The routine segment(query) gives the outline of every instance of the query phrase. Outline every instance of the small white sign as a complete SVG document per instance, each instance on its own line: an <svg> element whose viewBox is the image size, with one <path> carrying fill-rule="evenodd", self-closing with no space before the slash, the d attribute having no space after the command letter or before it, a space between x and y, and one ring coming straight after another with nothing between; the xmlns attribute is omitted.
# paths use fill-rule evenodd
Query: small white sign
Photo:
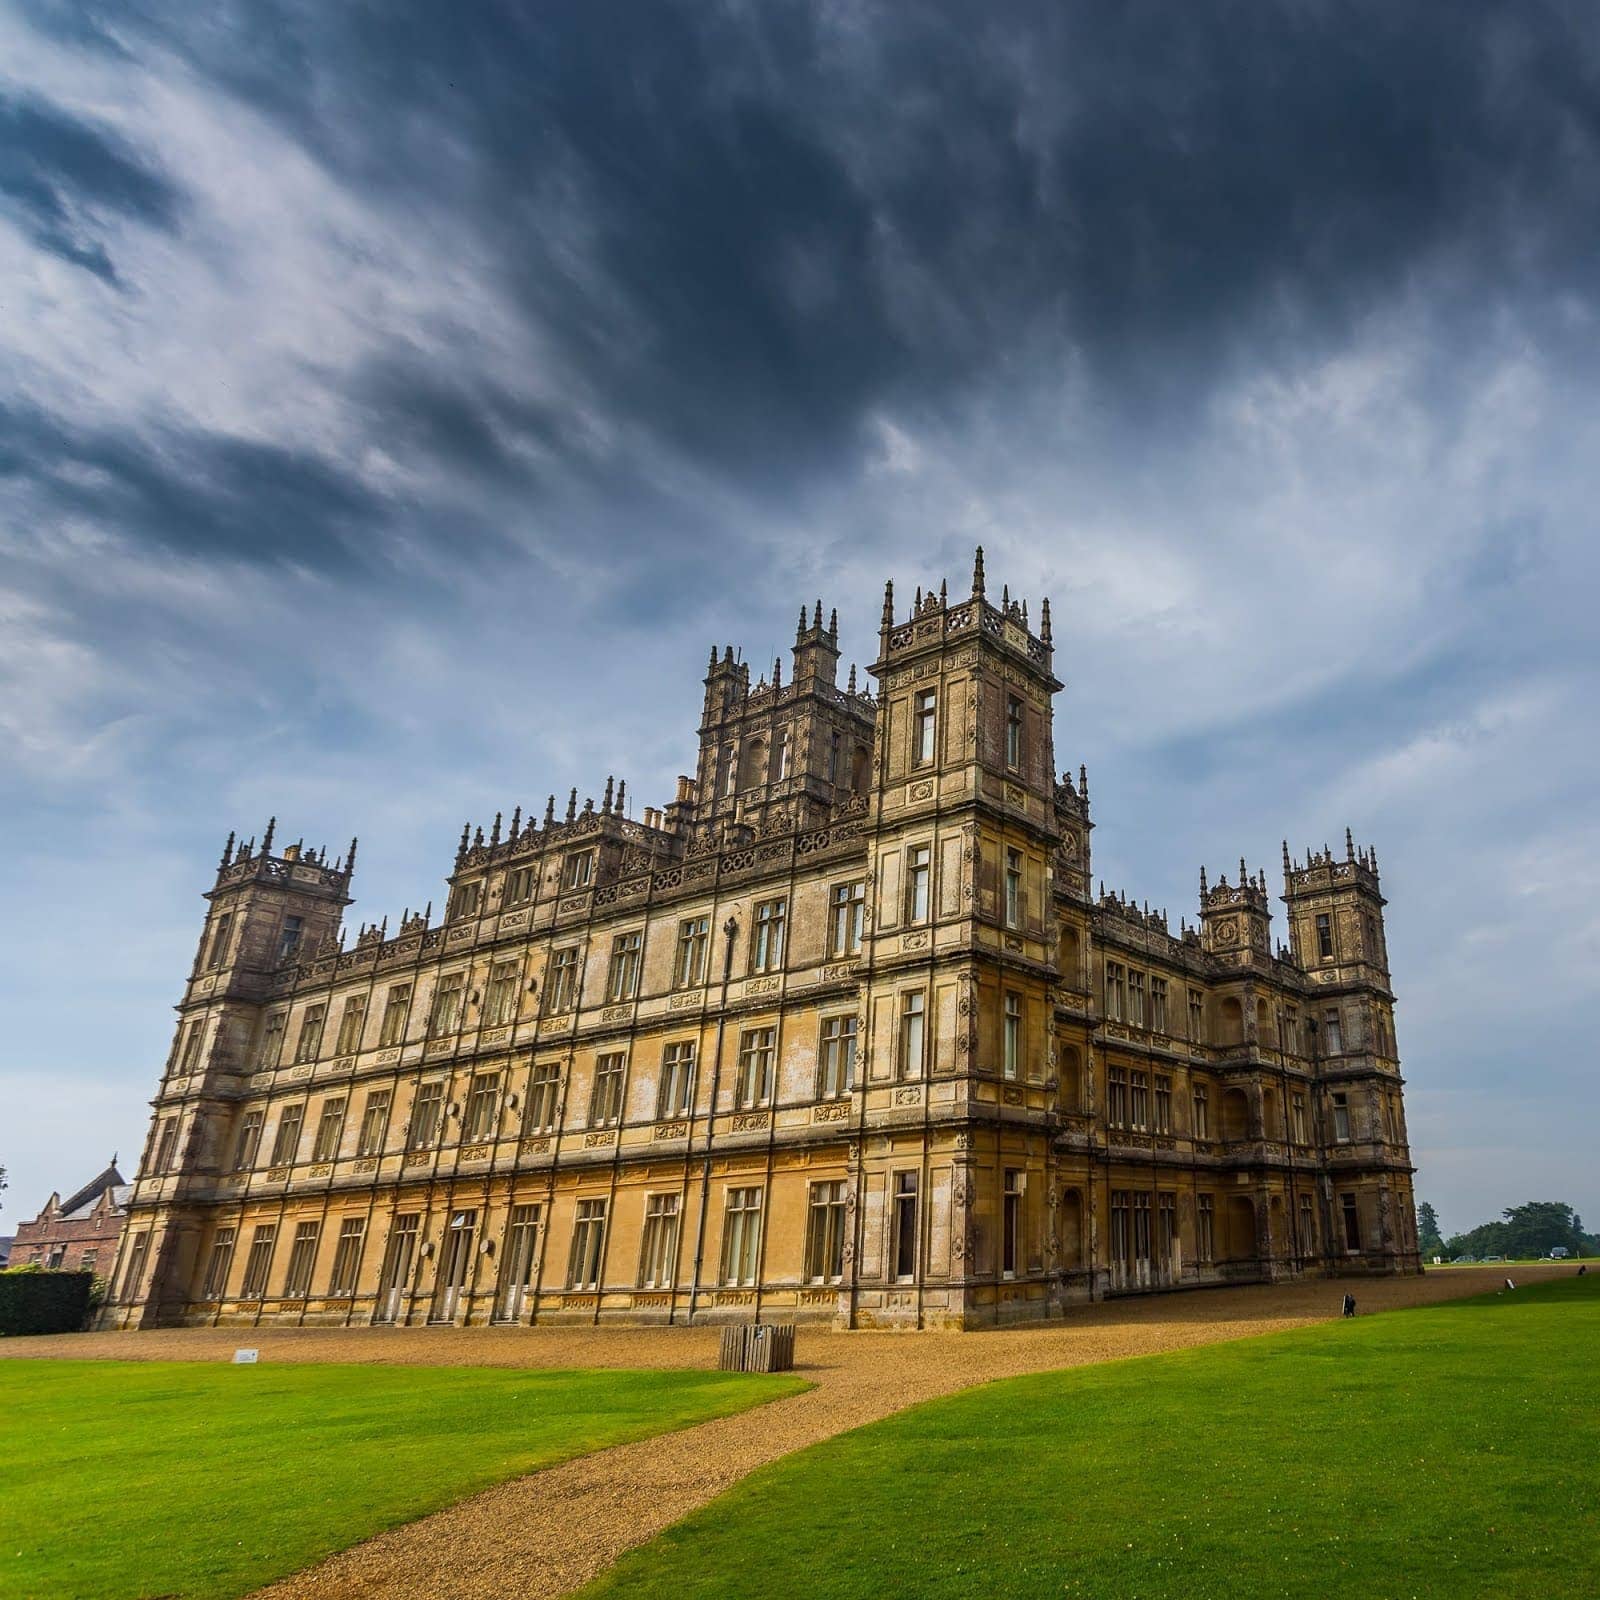
<svg viewBox="0 0 1600 1600"><path fill-rule="evenodd" d="M254 1364L258 1362L259 1352L257 1348L240 1348L235 1350L232 1357L232 1364Z"/></svg>

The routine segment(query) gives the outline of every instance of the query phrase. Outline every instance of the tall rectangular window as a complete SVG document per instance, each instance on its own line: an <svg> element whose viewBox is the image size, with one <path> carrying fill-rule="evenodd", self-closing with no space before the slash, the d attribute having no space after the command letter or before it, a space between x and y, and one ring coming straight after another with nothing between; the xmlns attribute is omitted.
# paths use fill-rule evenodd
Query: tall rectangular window
<svg viewBox="0 0 1600 1600"><path fill-rule="evenodd" d="M915 1171L895 1173L892 1220L894 1269L896 1278L903 1280L914 1278L916 1274L918 1247L917 1235L919 1177Z"/></svg>
<svg viewBox="0 0 1600 1600"><path fill-rule="evenodd" d="M772 782L781 782L789 776L789 735L787 727L778 729L774 736L774 743L772 761Z"/></svg>
<svg viewBox="0 0 1600 1600"><path fill-rule="evenodd" d="M357 1156L370 1156L379 1154L384 1147L392 1092L388 1089L373 1089L367 1095L358 1137Z"/></svg>
<svg viewBox="0 0 1600 1600"><path fill-rule="evenodd" d="M1345 1245L1346 1251L1355 1252L1361 1250L1361 1236L1359 1212L1357 1198L1354 1194L1346 1193L1341 1196L1341 1207Z"/></svg>
<svg viewBox="0 0 1600 1600"><path fill-rule="evenodd" d="M321 1003L308 1007L303 1015L296 1046L295 1059L297 1063L306 1063L314 1061L319 1053L326 1009Z"/></svg>
<svg viewBox="0 0 1600 1600"><path fill-rule="evenodd" d="M335 1049L337 1054L343 1056L357 1052L360 1046L367 1003L364 995L353 995L346 998L341 1014Z"/></svg>
<svg viewBox="0 0 1600 1600"><path fill-rule="evenodd" d="M453 1320L462 1290L467 1286L472 1270L477 1211L464 1209L451 1215L443 1241L442 1260L436 1277L434 1295L429 1310L429 1322L448 1322Z"/></svg>
<svg viewBox="0 0 1600 1600"><path fill-rule="evenodd" d="M1205 1037L1203 997L1199 991L1191 989L1188 993L1189 1039L1190 1043L1204 1043Z"/></svg>
<svg viewBox="0 0 1600 1600"><path fill-rule="evenodd" d="M1330 1056L1342 1054L1344 1049L1342 1034L1342 1023L1340 1011L1336 1008L1331 1008L1325 1011L1323 1021L1324 1052Z"/></svg>
<svg viewBox="0 0 1600 1600"><path fill-rule="evenodd" d="M853 1012L823 1019L821 1024L819 1097L825 1099L840 1097L853 1089L857 1042L857 1016Z"/></svg>
<svg viewBox="0 0 1600 1600"><path fill-rule="evenodd" d="M240 1125L234 1152L233 1170L239 1171L251 1169L255 1163L264 1122L264 1112L259 1109L253 1109L245 1112Z"/></svg>
<svg viewBox="0 0 1600 1600"><path fill-rule="evenodd" d="M591 849L568 855L563 868L563 887L569 891L587 887L592 880L594 867L594 853Z"/></svg>
<svg viewBox="0 0 1600 1600"><path fill-rule="evenodd" d="M520 963L514 960L494 963L486 986L483 1013L483 1024L488 1027L503 1027L515 1022L518 1010L521 970Z"/></svg>
<svg viewBox="0 0 1600 1600"><path fill-rule="evenodd" d="M161 1123L153 1162L151 1170L155 1173L164 1173L170 1170L176 1148L178 1125L178 1120L175 1115L164 1119Z"/></svg>
<svg viewBox="0 0 1600 1600"><path fill-rule="evenodd" d="M326 1098L323 1103L313 1147L312 1160L319 1162L330 1162L337 1156L344 1126L346 1110L346 1099L342 1096Z"/></svg>
<svg viewBox="0 0 1600 1600"><path fill-rule="evenodd" d="M1333 934L1330 914L1318 913L1315 919L1315 925L1319 958L1324 960L1331 959L1334 954Z"/></svg>
<svg viewBox="0 0 1600 1600"><path fill-rule="evenodd" d="M450 896L447 908L447 920L476 916L479 911L482 895L482 884L479 880L466 883L458 884Z"/></svg>
<svg viewBox="0 0 1600 1600"><path fill-rule="evenodd" d="M1019 1075L1022 1052L1022 1031L1023 1009L1022 997L1017 992L1007 991L1004 996L1003 1023L1003 1076L1008 1079L1016 1079Z"/></svg>
<svg viewBox="0 0 1600 1600"><path fill-rule="evenodd" d="M679 989L699 986L706 981L708 968L709 936L709 916L687 918L679 923L674 969L674 985Z"/></svg>
<svg viewBox="0 0 1600 1600"><path fill-rule="evenodd" d="M1107 961L1105 968L1106 1016L1111 1021L1123 1021L1126 1015L1126 972L1121 964Z"/></svg>
<svg viewBox="0 0 1600 1600"><path fill-rule="evenodd" d="M1166 1074L1154 1074L1154 1131L1162 1135L1172 1132L1172 1078Z"/></svg>
<svg viewBox="0 0 1600 1600"><path fill-rule="evenodd" d="M764 1105L770 1100L773 1087L775 1044L775 1029L767 1026L743 1031L740 1042L739 1066L736 1084L736 1107Z"/></svg>
<svg viewBox="0 0 1600 1600"><path fill-rule="evenodd" d="M1300 1037L1300 1019L1298 1011L1293 1008L1286 1008L1283 1012L1284 1048L1291 1055L1301 1054Z"/></svg>
<svg viewBox="0 0 1600 1600"><path fill-rule="evenodd" d="M303 935L303 920L300 916L290 915L285 917L280 932L277 959L279 965L285 964L298 955Z"/></svg>
<svg viewBox="0 0 1600 1600"><path fill-rule="evenodd" d="M192 1073L199 1063L200 1050L205 1028L205 1021L201 1019L190 1023L183 1043L178 1072L184 1074Z"/></svg>
<svg viewBox="0 0 1600 1600"><path fill-rule="evenodd" d="M435 991L429 1019L429 1035L436 1037L456 1032L460 1025L466 974L458 972L442 976Z"/></svg>
<svg viewBox="0 0 1600 1600"><path fill-rule="evenodd" d="M621 1122L627 1056L620 1051L598 1055L596 1062L588 1126L595 1128L614 1126Z"/></svg>
<svg viewBox="0 0 1600 1600"><path fill-rule="evenodd" d="M1131 1025L1142 1028L1146 1026L1147 1019L1146 1006L1145 973L1135 970L1129 970L1127 981L1128 1008L1127 1019Z"/></svg>
<svg viewBox="0 0 1600 1600"><path fill-rule="evenodd" d="M1022 762L1023 724L1022 700L1015 696L1008 696L1006 711L1006 765L1013 770L1018 769Z"/></svg>
<svg viewBox="0 0 1600 1600"><path fill-rule="evenodd" d="M1199 1260L1208 1262L1214 1259L1214 1197L1203 1194L1197 1197L1196 1226L1196 1253Z"/></svg>
<svg viewBox="0 0 1600 1600"><path fill-rule="evenodd" d="M525 904L534 898L538 880L537 869L532 866L524 866L516 869L508 875L503 903L508 908Z"/></svg>
<svg viewBox="0 0 1600 1600"><path fill-rule="evenodd" d="M812 1282L838 1281L842 1277L846 1222L845 1184L841 1179L810 1184L805 1253L805 1277Z"/></svg>
<svg viewBox="0 0 1600 1600"><path fill-rule="evenodd" d="M1291 1123L1293 1140L1297 1144L1304 1144L1308 1142L1307 1101L1303 1094L1295 1094L1291 1100Z"/></svg>
<svg viewBox="0 0 1600 1600"><path fill-rule="evenodd" d="M1193 1113L1193 1138L1203 1141L1209 1140L1209 1100L1206 1086L1196 1084L1192 1091Z"/></svg>
<svg viewBox="0 0 1600 1600"><path fill-rule="evenodd" d="M498 1130L499 1112L500 1076L498 1072L476 1073L471 1080L468 1098L466 1122L463 1137L467 1142L477 1142L493 1138Z"/></svg>
<svg viewBox="0 0 1600 1600"><path fill-rule="evenodd" d="M1178 1235L1176 1194L1165 1192L1157 1196L1157 1260L1161 1270L1166 1274L1178 1270L1181 1264L1178 1258Z"/></svg>
<svg viewBox="0 0 1600 1600"><path fill-rule="evenodd" d="M859 952L863 936L865 893L865 881L857 880L853 882L833 885L830 891L830 953L835 957L851 956Z"/></svg>
<svg viewBox="0 0 1600 1600"><path fill-rule="evenodd" d="M297 1154L305 1108L304 1103L286 1107L282 1112L271 1152L270 1165L279 1166L292 1162Z"/></svg>
<svg viewBox="0 0 1600 1600"><path fill-rule="evenodd" d="M545 999L546 1011L553 1014L568 1010L573 1006L576 995L576 984L580 952L578 946L569 946L552 952L547 974Z"/></svg>
<svg viewBox="0 0 1600 1600"><path fill-rule="evenodd" d="M1131 1071L1129 1075L1130 1089L1130 1120L1133 1127L1139 1129L1149 1128L1149 1075L1143 1071Z"/></svg>
<svg viewBox="0 0 1600 1600"><path fill-rule="evenodd" d="M236 1231L234 1227L224 1226L217 1229L213 1239L202 1291L203 1298L207 1300L218 1300L224 1297L235 1245Z"/></svg>
<svg viewBox="0 0 1600 1600"><path fill-rule="evenodd" d="M692 1041L678 1041L664 1046L658 1092L657 1119L688 1116L692 1108L693 1085L696 1060L696 1044Z"/></svg>
<svg viewBox="0 0 1600 1600"><path fill-rule="evenodd" d="M679 1230L680 1196L668 1193L647 1196L642 1242L639 1283L642 1289L669 1289L675 1280Z"/></svg>
<svg viewBox="0 0 1600 1600"><path fill-rule="evenodd" d="M207 962L208 968L214 970L224 965L227 957L229 935L231 930L232 914L227 912L219 917L214 924Z"/></svg>
<svg viewBox="0 0 1600 1600"><path fill-rule="evenodd" d="M502 1259L495 1316L499 1321L515 1321L519 1319L534 1279L539 1231L542 1223L542 1207L538 1204L524 1204L511 1207Z"/></svg>
<svg viewBox="0 0 1600 1600"><path fill-rule="evenodd" d="M1004 1176L1002 1231L1002 1277L1013 1278L1019 1270L1023 1198L1025 1178L1021 1170L1007 1169Z"/></svg>
<svg viewBox="0 0 1600 1600"><path fill-rule="evenodd" d="M1023 888L1023 852L1014 848L1007 848L1005 855L1004 884L1004 921L1008 928L1019 928L1022 922Z"/></svg>
<svg viewBox="0 0 1600 1600"><path fill-rule="evenodd" d="M593 1290L598 1287L603 1259L607 1203L603 1198L578 1201L569 1263L568 1287L575 1290Z"/></svg>
<svg viewBox="0 0 1600 1600"><path fill-rule="evenodd" d="M1150 983L1151 1017L1151 1026L1153 1030L1164 1034L1168 1031L1168 980L1153 976Z"/></svg>
<svg viewBox="0 0 1600 1600"><path fill-rule="evenodd" d="M762 1207L762 1189L756 1186L730 1188L727 1193L722 1270L722 1280L725 1284L739 1286L753 1285L757 1281Z"/></svg>
<svg viewBox="0 0 1600 1600"><path fill-rule="evenodd" d="M555 1129L560 1107L560 1065L555 1062L542 1062L535 1065L530 1078L527 1122L530 1129L548 1131Z"/></svg>
<svg viewBox="0 0 1600 1600"><path fill-rule="evenodd" d="M150 1235L148 1231L142 1231L133 1235L124 1272L119 1300L126 1305L137 1300L142 1285L147 1258Z"/></svg>
<svg viewBox="0 0 1600 1600"><path fill-rule="evenodd" d="M413 1104L408 1130L408 1146L415 1149L431 1148L438 1143L443 1119L445 1085L442 1081L435 1080L419 1084Z"/></svg>
<svg viewBox="0 0 1600 1600"><path fill-rule="evenodd" d="M903 993L901 1003L899 1037L899 1073L902 1078L920 1077L925 1070L926 1058L925 1016L926 998L922 989Z"/></svg>
<svg viewBox="0 0 1600 1600"><path fill-rule="evenodd" d="M930 909L931 863L931 845L915 845L907 853L906 920L913 923L927 921Z"/></svg>
<svg viewBox="0 0 1600 1600"><path fill-rule="evenodd" d="M1299 1230L1298 1234L1299 1252L1302 1257L1308 1257L1316 1254L1316 1230L1312 1196L1308 1194L1302 1194L1299 1198Z"/></svg>
<svg viewBox="0 0 1600 1600"><path fill-rule="evenodd" d="M643 934L637 930L616 935L613 940L612 950L608 972L606 994L608 1003L616 1003L633 999L638 991Z"/></svg>
<svg viewBox="0 0 1600 1600"><path fill-rule="evenodd" d="M356 1290L362 1246L365 1232L365 1218L361 1216L345 1217L341 1222L330 1275L329 1294L336 1296L353 1296Z"/></svg>
<svg viewBox="0 0 1600 1600"><path fill-rule="evenodd" d="M759 903L755 908L752 956L752 971L768 972L777 970L783 966L786 922L786 898L777 898Z"/></svg>
<svg viewBox="0 0 1600 1600"><path fill-rule="evenodd" d="M1129 1091L1127 1073L1123 1067L1107 1065L1107 1120L1111 1126L1127 1126L1129 1119Z"/></svg>
<svg viewBox="0 0 1600 1600"><path fill-rule="evenodd" d="M266 1293L272 1254L276 1236L276 1226L272 1224L259 1224L254 1229L240 1291L242 1298L249 1300L261 1299Z"/></svg>
<svg viewBox="0 0 1600 1600"><path fill-rule="evenodd" d="M1351 1123L1347 1097L1345 1093L1336 1092L1331 1095L1334 1127L1334 1137L1336 1142L1347 1143L1351 1141Z"/></svg>
<svg viewBox="0 0 1600 1600"><path fill-rule="evenodd" d="M928 689L914 695L912 757L914 765L920 766L932 764L935 759L936 738L937 702L936 690Z"/></svg>
<svg viewBox="0 0 1600 1600"><path fill-rule="evenodd" d="M320 1224L316 1221L304 1221L297 1224L284 1281L284 1295L289 1298L303 1298L310 1293L316 1251L320 1233Z"/></svg>
<svg viewBox="0 0 1600 1600"><path fill-rule="evenodd" d="M413 990L410 983L392 985L387 991L384 1012L380 1030L379 1045L384 1048L397 1046L404 1042Z"/></svg>

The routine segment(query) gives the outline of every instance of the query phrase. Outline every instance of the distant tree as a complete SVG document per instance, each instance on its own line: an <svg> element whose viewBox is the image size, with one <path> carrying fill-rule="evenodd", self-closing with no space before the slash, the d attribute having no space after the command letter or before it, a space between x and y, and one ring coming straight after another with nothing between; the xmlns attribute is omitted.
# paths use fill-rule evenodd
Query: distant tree
<svg viewBox="0 0 1600 1600"><path fill-rule="evenodd" d="M1442 1254L1444 1249L1435 1208L1429 1202L1422 1202L1416 1209L1416 1229L1420 1253L1425 1256Z"/></svg>
<svg viewBox="0 0 1600 1600"><path fill-rule="evenodd" d="M1496 1254L1512 1257L1547 1255L1553 1248L1565 1248L1576 1255L1600 1254L1600 1244L1583 1231L1581 1220L1568 1204L1557 1202L1531 1202L1504 1210L1502 1220L1490 1221L1465 1233L1452 1236L1444 1245L1444 1253L1451 1256L1463 1254L1477 1256ZM1419 1240L1422 1221L1419 1209Z"/></svg>

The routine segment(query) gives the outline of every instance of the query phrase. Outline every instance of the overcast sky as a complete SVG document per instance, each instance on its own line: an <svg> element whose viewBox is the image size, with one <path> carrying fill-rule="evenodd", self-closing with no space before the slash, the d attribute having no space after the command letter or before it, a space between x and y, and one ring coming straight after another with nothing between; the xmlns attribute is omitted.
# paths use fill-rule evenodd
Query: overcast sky
<svg viewBox="0 0 1600 1600"><path fill-rule="evenodd" d="M770 662L805 599L839 606L846 659L871 660L883 581L964 584L981 540L992 586L1054 602L1059 764L1090 766L1096 876L1171 913L1194 912L1199 865L1264 864L1352 829L1381 858L1417 1186L1453 1230L1530 1198L1567 1200L1600 1224L1594 1019L1600 979L1595 501L1600 490L1600 14L1591 3L1337 4L661 3L0 3L0 1161L12 1170L0 1232L121 1153L132 1173L215 863L229 829L338 847L361 834L354 919L438 901L461 823L625 775L636 806L663 802L692 759L704 659L714 640Z"/></svg>

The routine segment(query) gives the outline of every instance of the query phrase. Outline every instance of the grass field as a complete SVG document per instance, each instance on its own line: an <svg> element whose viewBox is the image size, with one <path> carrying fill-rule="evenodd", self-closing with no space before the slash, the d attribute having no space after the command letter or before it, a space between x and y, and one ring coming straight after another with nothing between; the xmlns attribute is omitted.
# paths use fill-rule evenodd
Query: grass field
<svg viewBox="0 0 1600 1600"><path fill-rule="evenodd" d="M869 1595L1154 1598L1518 1596L1591 1600L1600 1590L1600 1416L1593 1383L1600 1351L1600 1275L1467 1301L1329 1324L1295 1333L1000 1382L921 1406L775 1463L629 1556L585 1594L641 1600L804 1594L808 1600Z"/></svg>
<svg viewBox="0 0 1600 1600"><path fill-rule="evenodd" d="M410 1520L492 1483L587 1452L733 1412L805 1387L801 1380L699 1371L547 1371L343 1365L254 1366L25 1360L0 1363L0 1596L39 1597L234 1596L396 1523Z"/></svg>

